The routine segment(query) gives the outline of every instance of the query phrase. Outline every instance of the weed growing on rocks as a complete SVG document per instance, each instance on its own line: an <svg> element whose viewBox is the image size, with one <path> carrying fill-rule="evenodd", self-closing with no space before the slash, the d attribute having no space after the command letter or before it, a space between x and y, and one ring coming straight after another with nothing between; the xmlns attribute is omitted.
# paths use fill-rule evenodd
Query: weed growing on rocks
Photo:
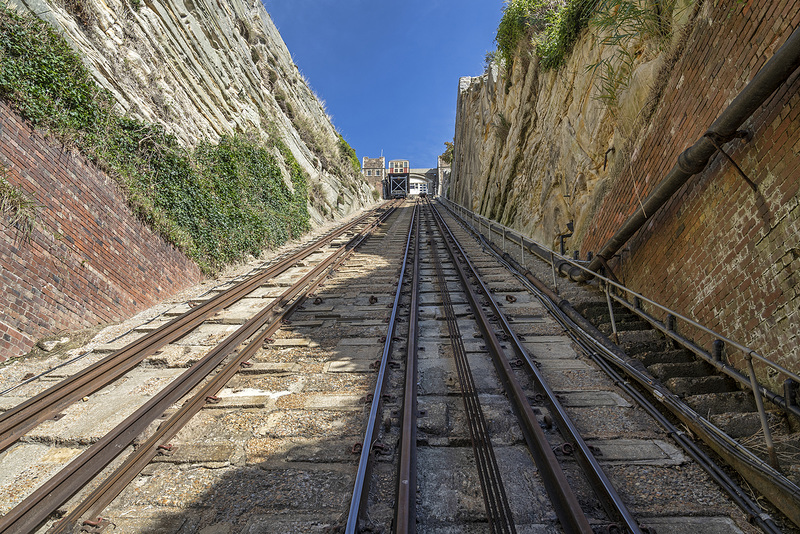
<svg viewBox="0 0 800 534"><path fill-rule="evenodd" d="M287 147L275 136L266 144L255 136L243 135L225 136L216 143L203 143L194 150L185 149L160 125L147 123L115 113L113 96L96 85L89 72L72 49L49 25L30 15L20 14L0 3L0 96L36 127L48 129L66 143L72 144L121 183L135 213L155 230L194 259L205 272L212 272L248 253L257 255L265 246L277 246L309 229L307 178Z"/></svg>

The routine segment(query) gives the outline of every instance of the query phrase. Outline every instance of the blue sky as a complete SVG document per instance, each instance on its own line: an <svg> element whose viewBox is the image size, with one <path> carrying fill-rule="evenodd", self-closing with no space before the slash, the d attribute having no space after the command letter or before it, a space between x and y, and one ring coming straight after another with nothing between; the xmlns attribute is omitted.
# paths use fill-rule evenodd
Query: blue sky
<svg viewBox="0 0 800 534"><path fill-rule="evenodd" d="M361 157L379 157L382 150L387 159L408 159L412 168L432 167L436 165L436 157L444 151L444 141L453 141L458 81L460 76L477 76L483 73L485 53L495 48L494 38L502 14L503 0L263 0L267 10L280 32L294 60L318 96L323 99L336 127Z"/></svg>

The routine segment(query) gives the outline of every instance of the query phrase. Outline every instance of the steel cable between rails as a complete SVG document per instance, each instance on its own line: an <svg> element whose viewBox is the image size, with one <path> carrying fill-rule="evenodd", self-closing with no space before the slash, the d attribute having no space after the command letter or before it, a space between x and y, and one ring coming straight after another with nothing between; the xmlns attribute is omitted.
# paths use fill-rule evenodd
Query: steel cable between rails
<svg viewBox="0 0 800 534"><path fill-rule="evenodd" d="M453 256L458 255L463 264L457 261L454 264L466 288L466 294L486 340L496 369L506 388L509 398L512 402L530 453L540 471L545 488L563 529L570 533L592 533L592 528L562 467L555 455L534 413L529 400L501 346L498 336L484 311L477 291L472 290L467 281L471 280L478 288L482 296L493 303L493 297L453 233L435 207L431 206L442 232L450 237L450 241L445 241ZM640 531L632 517L630 523L626 522L632 532ZM528 362L530 372L536 375L537 371L529 359L523 359ZM592 456L585 445L576 449L584 451L580 454ZM548 400L552 405L558 405L558 400L551 396ZM519 357L523 357L519 346L515 344L515 351ZM493 310L495 316L503 317L498 307ZM610 517L629 515L622 513ZM539 376L539 382L544 383L543 379Z"/></svg>
<svg viewBox="0 0 800 534"><path fill-rule="evenodd" d="M444 311L464 404L473 451L475 458L490 527L493 533L515 533L516 529L490 437L487 422L481 406L477 391L450 296L436 243L434 240L431 244L431 253L434 263L440 294L442 298ZM430 233L431 226L430 219L426 217L426 225Z"/></svg>
<svg viewBox="0 0 800 534"><path fill-rule="evenodd" d="M178 377L166 388L158 393L146 403L66 466L0 519L0 533L22 534L33 531L51 514L91 480L114 459L122 453L124 449L170 406L184 397L232 353L236 348L263 328L273 315L274 308L288 304L287 299L293 298L317 276L328 267L333 269L375 228L389 216L385 212L382 216L353 238L347 246L340 248L297 282L280 297L274 300L208 354Z"/></svg>

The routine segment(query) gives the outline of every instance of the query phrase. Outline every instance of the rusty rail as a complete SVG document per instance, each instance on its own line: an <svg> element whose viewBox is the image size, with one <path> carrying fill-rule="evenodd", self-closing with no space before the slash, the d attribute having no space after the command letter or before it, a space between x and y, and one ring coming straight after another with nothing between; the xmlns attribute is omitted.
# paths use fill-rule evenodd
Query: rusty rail
<svg viewBox="0 0 800 534"><path fill-rule="evenodd" d="M80 504L51 529L47 534L57 534L70 531L82 517L96 518L158 453L158 449L163 446L205 406L209 399L214 397L239 370L261 347L265 340L277 331L281 325L336 268L341 265L391 212L371 224L352 239L348 245L339 249L325 260L316 266L260 312L257 316L260 323L268 325L220 370L174 414L160 425L158 429L127 458L119 468L107 478Z"/></svg>
<svg viewBox="0 0 800 534"><path fill-rule="evenodd" d="M145 336L136 340L119 350L0 415L0 451L5 449L28 432L78 400L95 392L118 378L164 346L181 338L215 313L228 307L271 278L280 274L327 243L349 231L373 215L368 213L316 240L296 253L187 312Z"/></svg>
<svg viewBox="0 0 800 534"><path fill-rule="evenodd" d="M417 462L416 446L417 442L417 396L418 350L419 287L420 279L419 267L420 253L420 229L417 223L414 245L414 257L410 307L409 330L407 346L403 406L401 416L402 417L400 451L400 462L398 475L397 494L395 517L395 532L399 534L408 534L416 532L416 496L417 478L416 474Z"/></svg>

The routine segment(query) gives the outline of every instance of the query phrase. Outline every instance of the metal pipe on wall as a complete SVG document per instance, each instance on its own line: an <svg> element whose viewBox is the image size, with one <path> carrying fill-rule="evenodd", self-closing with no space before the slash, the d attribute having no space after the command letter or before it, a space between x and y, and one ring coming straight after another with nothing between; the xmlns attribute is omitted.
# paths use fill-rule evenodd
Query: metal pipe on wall
<svg viewBox="0 0 800 534"><path fill-rule="evenodd" d="M653 216L678 190L692 176L703 171L717 150L710 137L725 142L735 137L738 129L792 74L800 65L800 26L792 34L713 123L705 134L679 156L676 164L636 211L632 214L606 243L588 266L590 270L597 271L602 265L602 259L610 260L619 250L645 223L648 217ZM579 282L587 281L591 276L579 269L562 263L558 268L562 273Z"/></svg>

